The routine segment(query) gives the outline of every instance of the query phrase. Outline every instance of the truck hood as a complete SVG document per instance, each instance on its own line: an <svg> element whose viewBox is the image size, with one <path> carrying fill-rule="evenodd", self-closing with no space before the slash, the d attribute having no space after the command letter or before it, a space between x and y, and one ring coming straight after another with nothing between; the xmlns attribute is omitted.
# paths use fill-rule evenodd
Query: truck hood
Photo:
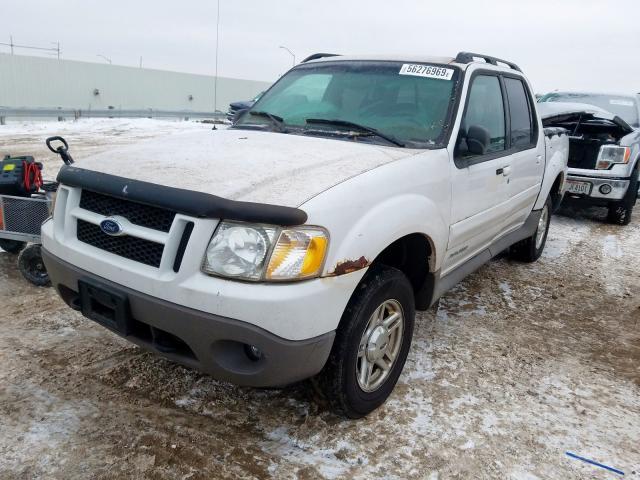
<svg viewBox="0 0 640 480"><path fill-rule="evenodd" d="M592 105L579 103L559 102L543 102L537 104L538 112L542 120L543 126L555 126L557 123L577 121L581 116L583 120L595 119L608 121L618 128L622 136L631 133L635 130L621 118L610 112Z"/></svg>
<svg viewBox="0 0 640 480"><path fill-rule="evenodd" d="M314 196L350 178L380 166L420 152L409 149L298 135L244 130L204 130L181 133L116 149L83 159L77 159L75 166L80 168L176 188L202 192L234 200L298 207Z"/></svg>

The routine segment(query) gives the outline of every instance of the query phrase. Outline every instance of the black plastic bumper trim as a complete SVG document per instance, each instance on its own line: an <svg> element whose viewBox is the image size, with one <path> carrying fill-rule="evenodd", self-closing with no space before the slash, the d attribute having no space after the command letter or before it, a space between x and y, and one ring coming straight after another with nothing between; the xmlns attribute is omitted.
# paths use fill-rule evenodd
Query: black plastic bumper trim
<svg viewBox="0 0 640 480"><path fill-rule="evenodd" d="M200 218L212 218L271 224L285 226L303 225L307 220L307 213L297 208L267 204L231 200L205 193L164 186L69 166L63 166L58 174L57 181L62 184L85 189L119 198L175 211L183 214Z"/></svg>
<svg viewBox="0 0 640 480"><path fill-rule="evenodd" d="M97 287L102 287L125 298L129 309L132 328L130 334L123 337L132 342L171 360L212 375L217 379L247 386L263 387L282 386L308 378L321 371L332 349L336 331L328 332L319 336L303 340L290 340L282 338L255 325L246 322L196 310L163 300L123 286L79 268L50 253L43 248L42 256L53 285L66 303L77 311L80 305L79 284L88 282ZM258 361L247 357L245 345L255 345L263 354ZM124 332L109 329L122 337Z"/></svg>

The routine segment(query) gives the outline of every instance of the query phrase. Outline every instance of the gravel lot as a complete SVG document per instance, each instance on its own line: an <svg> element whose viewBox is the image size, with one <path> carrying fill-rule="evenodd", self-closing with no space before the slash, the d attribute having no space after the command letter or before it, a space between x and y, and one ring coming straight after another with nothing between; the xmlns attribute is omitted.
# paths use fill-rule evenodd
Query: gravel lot
<svg viewBox="0 0 640 480"><path fill-rule="evenodd" d="M68 309L52 290L32 287L16 272L15 257L0 251L0 479L150 478L154 479L269 478L475 478L552 479L617 478L615 474L566 457L567 450L625 471L625 479L640 477L640 210L629 227L608 226L600 209L578 211L565 208L553 220L546 251L540 261L529 266L498 257L442 298L438 309L420 314L408 363L393 396L386 405L362 421L342 421L314 402L307 383L275 391L233 387L146 353ZM45 160L47 177L54 177L57 163L41 143L47 135L63 131L76 158L111 146L191 128L211 128L195 123L103 120L61 124L29 124L0 127L0 152L31 153Z"/></svg>

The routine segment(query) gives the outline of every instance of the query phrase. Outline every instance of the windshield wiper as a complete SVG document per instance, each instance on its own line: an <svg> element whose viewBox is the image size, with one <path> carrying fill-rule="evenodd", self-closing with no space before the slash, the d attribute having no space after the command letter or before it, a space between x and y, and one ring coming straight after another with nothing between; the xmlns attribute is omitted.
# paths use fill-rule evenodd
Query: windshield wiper
<svg viewBox="0 0 640 480"><path fill-rule="evenodd" d="M305 120L307 124L320 124L333 125L341 127L353 128L371 135L377 136L391 143L401 147L405 147L405 144L404 144L392 136L384 133L374 128L358 124L357 123L345 120L333 119L310 118Z"/></svg>
<svg viewBox="0 0 640 480"><path fill-rule="evenodd" d="M283 133L287 132L285 127L283 118L265 111L254 111L250 110L248 113L251 115L256 116L268 118L274 126L276 126L279 132Z"/></svg>

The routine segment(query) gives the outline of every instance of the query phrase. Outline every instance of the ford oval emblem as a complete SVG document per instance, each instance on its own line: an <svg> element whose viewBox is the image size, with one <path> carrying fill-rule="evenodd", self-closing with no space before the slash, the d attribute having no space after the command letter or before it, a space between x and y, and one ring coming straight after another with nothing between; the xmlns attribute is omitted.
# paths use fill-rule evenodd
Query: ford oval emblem
<svg viewBox="0 0 640 480"><path fill-rule="evenodd" d="M123 234L123 229L119 222L112 218L108 218L100 222L100 229L106 234L112 236L117 236Z"/></svg>

